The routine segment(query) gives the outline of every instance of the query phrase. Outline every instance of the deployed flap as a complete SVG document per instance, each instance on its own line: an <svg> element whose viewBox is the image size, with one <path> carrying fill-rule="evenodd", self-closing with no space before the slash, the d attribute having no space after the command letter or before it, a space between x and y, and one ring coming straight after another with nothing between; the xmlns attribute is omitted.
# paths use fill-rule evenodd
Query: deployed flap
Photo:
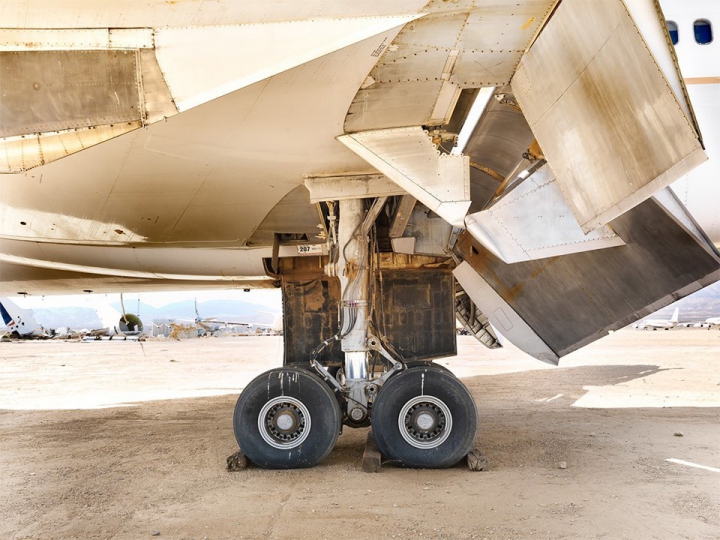
<svg viewBox="0 0 720 540"><path fill-rule="evenodd" d="M576 218L585 232L594 230L624 213L683 175L706 159L695 130L621 0L564 0L520 62L511 85L532 130L557 176L558 183Z"/></svg>
<svg viewBox="0 0 720 540"><path fill-rule="evenodd" d="M470 205L470 188L469 157L459 155L441 155L433 144L427 132L420 127L405 128L370 131L341 136L337 139L374 167L451 224L460 227L464 227L464 218Z"/></svg>
<svg viewBox="0 0 720 540"><path fill-rule="evenodd" d="M473 283L456 274L463 287L500 332L517 346L536 357L540 341L559 358L605 335L609 331L619 329L659 309L720 279L720 258L703 242L699 241L687 228L652 197L610 223L612 227L627 245L611 249L591 251L507 265L483 247L466 231L459 235L455 253L480 276ZM501 301L488 292L488 287L508 305L503 311L515 326L510 310L530 328L519 332L519 338L497 326L491 315L494 309L485 302Z"/></svg>
<svg viewBox="0 0 720 540"><path fill-rule="evenodd" d="M606 225L585 235L578 225L561 192L550 166L545 165L490 208L467 216L466 223L468 231L492 253L507 263L512 263L610 247L624 245L623 241Z"/></svg>
<svg viewBox="0 0 720 540"><path fill-rule="evenodd" d="M559 358L555 353L519 315L467 262L462 262L453 272L458 282L481 311L486 314L491 324L505 337L518 347L535 358L554 365L558 364Z"/></svg>

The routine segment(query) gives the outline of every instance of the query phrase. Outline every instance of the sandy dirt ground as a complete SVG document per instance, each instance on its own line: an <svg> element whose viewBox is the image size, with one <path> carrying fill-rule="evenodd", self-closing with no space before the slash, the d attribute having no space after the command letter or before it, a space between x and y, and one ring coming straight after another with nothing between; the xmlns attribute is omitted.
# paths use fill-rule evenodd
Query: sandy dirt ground
<svg viewBox="0 0 720 540"><path fill-rule="evenodd" d="M386 465L379 474L362 473L361 461L367 429L344 431L335 450L319 467L300 471L267 471L253 467L232 473L225 470L225 458L237 450L230 419L238 392L257 374L282 363L281 337L228 338L136 343L79 343L45 342L0 343L0 539L240 539L330 538L623 539L720 539L720 472L666 461L671 458L718 469L720 465L720 331L678 330L664 332L620 331L564 359L557 369L528 358L512 347L490 352L469 337L458 338L459 357L440 361L463 379L477 400L481 423L476 444L490 461L487 472L471 472L462 466L444 470L406 470Z"/></svg>

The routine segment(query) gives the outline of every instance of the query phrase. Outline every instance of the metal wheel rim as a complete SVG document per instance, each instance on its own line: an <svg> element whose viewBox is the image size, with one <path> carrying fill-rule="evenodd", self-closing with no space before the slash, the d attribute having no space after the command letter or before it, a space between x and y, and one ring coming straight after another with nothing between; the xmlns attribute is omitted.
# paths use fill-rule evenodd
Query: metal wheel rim
<svg viewBox="0 0 720 540"><path fill-rule="evenodd" d="M452 415L450 410L444 402L435 396L424 395L418 396L410 400L402 407L398 416L398 425L400 433L404 440L413 447L421 449L431 449L439 446L446 441L452 430ZM438 416L443 418L437 424L435 431L440 428L437 433L431 433L426 437L419 436L418 432L413 430L412 426L408 426L413 413L417 411L421 407L425 407L429 411L434 411Z"/></svg>
<svg viewBox="0 0 720 540"><path fill-rule="evenodd" d="M279 449L286 450L298 447L308 438L311 428L311 417L307 408L302 402L295 398L286 396L279 396L268 401L261 410L258 416L258 429L261 436L266 443L272 447ZM284 408L291 410L296 414L300 421L292 432L287 434L287 438L280 437L279 429L275 429L278 424L273 425L275 413Z"/></svg>

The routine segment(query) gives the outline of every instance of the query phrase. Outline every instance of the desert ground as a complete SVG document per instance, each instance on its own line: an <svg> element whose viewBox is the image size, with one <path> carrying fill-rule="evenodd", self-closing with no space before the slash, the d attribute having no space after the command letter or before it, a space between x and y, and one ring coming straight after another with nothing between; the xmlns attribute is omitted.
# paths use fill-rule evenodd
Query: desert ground
<svg viewBox="0 0 720 540"><path fill-rule="evenodd" d="M364 473L360 464L368 429L344 430L335 449L319 467L298 471L266 471L253 466L238 472L226 471L226 458L238 449L232 432L232 413L237 394L256 374L282 364L282 337L207 338L183 341L109 342L86 343L50 341L0 343L0 539L280 539L289 538L634 539L720 540L720 331L674 329L670 331L621 330L563 359L558 369L528 358L511 346L496 352L485 349L471 337L458 337L459 356L440 360L465 381L479 404L480 426L476 445L488 459L488 471L472 472L462 465L447 470L409 470L385 465L379 473Z"/></svg>

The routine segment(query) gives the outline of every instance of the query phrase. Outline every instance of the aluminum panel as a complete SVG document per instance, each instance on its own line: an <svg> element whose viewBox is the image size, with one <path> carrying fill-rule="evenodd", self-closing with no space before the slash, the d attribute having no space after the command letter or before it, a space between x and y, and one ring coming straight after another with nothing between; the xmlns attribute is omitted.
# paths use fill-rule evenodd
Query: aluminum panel
<svg viewBox="0 0 720 540"><path fill-rule="evenodd" d="M706 159L693 128L646 45L621 0L564 0L530 49L523 57L512 82L513 90L573 212L584 231L589 232L614 219L668 185Z"/></svg>
<svg viewBox="0 0 720 540"><path fill-rule="evenodd" d="M368 130L386 129L401 125L426 125L433 114L437 100L443 85L443 81L432 79L426 81L375 83L368 87L360 89L351 104L345 120L344 131L350 133Z"/></svg>
<svg viewBox="0 0 720 540"><path fill-rule="evenodd" d="M62 158L87 148L142 127L141 121L119 123L107 126L95 126L90 128L20 137L12 137L0 141L0 173L15 173L29 170Z"/></svg>
<svg viewBox="0 0 720 540"><path fill-rule="evenodd" d="M456 96L448 100L448 86L441 84L446 80L461 89L488 86L502 86L508 84L524 50L556 0L528 0L519 4L514 0L498 0L480 5L472 1L454 1L450 3L439 1L430 2L424 9L430 13L422 19L407 24L383 53L379 61L354 99L345 124L345 132L354 132L389 128L401 125L440 125L449 121L448 104L454 105Z"/></svg>
<svg viewBox="0 0 720 540"><path fill-rule="evenodd" d="M470 204L469 165L469 157L459 155L440 155L432 143L426 131L419 127L410 127L366 132L338 137L340 141L410 194L453 225L463 227L463 220Z"/></svg>
<svg viewBox="0 0 720 540"><path fill-rule="evenodd" d="M468 215L465 219L468 231L492 253L507 263L513 263L618 246L626 244L606 225L585 235L574 218L559 188L552 170L546 164L487 210Z"/></svg>
<svg viewBox="0 0 720 540"><path fill-rule="evenodd" d="M179 112L171 96L163 75L156 58L154 50L139 50L142 86L142 97L145 122L149 124L171 117Z"/></svg>
<svg viewBox="0 0 720 540"><path fill-rule="evenodd" d="M179 110L183 111L291 69L333 52L403 25L422 16L422 13L389 17L371 17L347 19L323 19L262 24L213 27L163 28L155 30L156 55L171 93ZM258 54L257 43L263 43L262 54ZM380 42L378 55L387 46Z"/></svg>
<svg viewBox="0 0 720 540"><path fill-rule="evenodd" d="M704 242L700 242L668 212L653 199L648 199L609 224L627 244L616 248L575 254L507 265L487 250L468 233L463 233L459 240L457 252L528 325L560 357L580 348L657 310L720 279L720 259Z"/></svg>
<svg viewBox="0 0 720 540"><path fill-rule="evenodd" d="M119 51L40 51L36 52L0 52L0 137L113 124L140 120L136 57L135 52Z"/></svg>
<svg viewBox="0 0 720 540"><path fill-rule="evenodd" d="M697 131L693 110L677 60L676 54L668 32L666 22L659 4L659 0L623 0L626 6L658 65L666 78L686 116L693 121L693 124Z"/></svg>
<svg viewBox="0 0 720 540"><path fill-rule="evenodd" d="M105 28L49 29L24 28L20 29L1 28L0 33L0 51L42 51L51 50L136 49L153 47L153 34L151 28L120 29L116 28L111 29Z"/></svg>

